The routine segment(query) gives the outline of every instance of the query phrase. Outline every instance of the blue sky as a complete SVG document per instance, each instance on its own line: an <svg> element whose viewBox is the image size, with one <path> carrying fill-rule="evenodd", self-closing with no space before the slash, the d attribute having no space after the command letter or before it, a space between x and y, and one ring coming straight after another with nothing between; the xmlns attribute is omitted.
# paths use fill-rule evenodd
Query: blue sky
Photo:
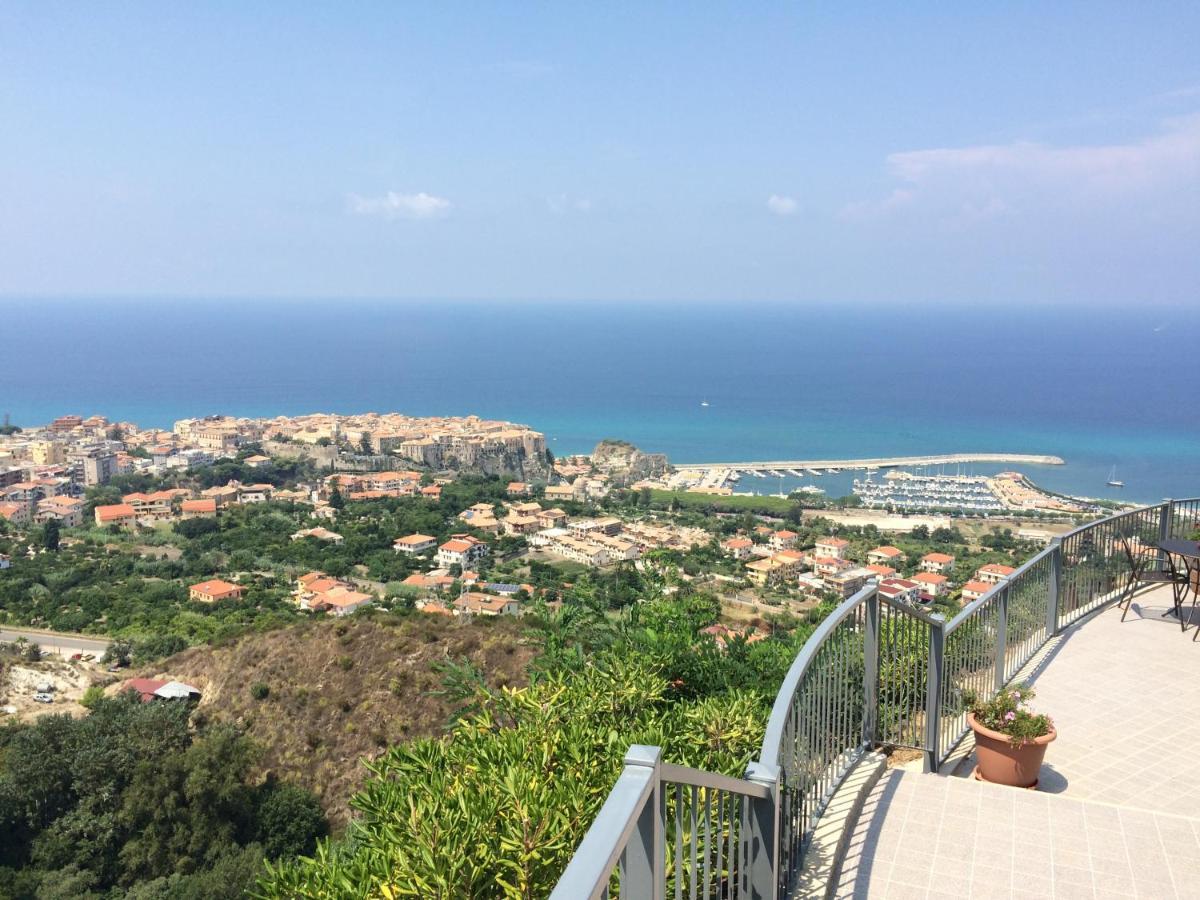
<svg viewBox="0 0 1200 900"><path fill-rule="evenodd" d="M883 4L368 4L58 4L0 3L0 294L784 301L813 303L1194 304L1200 262L1200 3L1121 3Z"/></svg>

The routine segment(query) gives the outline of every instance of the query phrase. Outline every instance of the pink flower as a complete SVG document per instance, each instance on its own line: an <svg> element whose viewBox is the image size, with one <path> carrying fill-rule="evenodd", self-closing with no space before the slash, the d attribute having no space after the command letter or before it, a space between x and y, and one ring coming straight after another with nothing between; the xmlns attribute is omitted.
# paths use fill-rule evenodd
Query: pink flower
<svg viewBox="0 0 1200 900"><path fill-rule="evenodd" d="M1008 722L1015 720L1016 716L1015 711L1009 711L1004 715L1004 720Z"/></svg>
<svg viewBox="0 0 1200 900"><path fill-rule="evenodd" d="M1020 692L1014 691L1010 695L1013 700L1019 701L1021 698Z"/></svg>

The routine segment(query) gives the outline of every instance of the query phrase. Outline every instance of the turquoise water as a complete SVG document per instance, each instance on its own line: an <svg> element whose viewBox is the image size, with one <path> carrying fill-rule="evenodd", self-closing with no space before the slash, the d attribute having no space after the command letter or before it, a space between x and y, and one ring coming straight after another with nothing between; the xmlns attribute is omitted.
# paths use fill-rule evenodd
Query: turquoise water
<svg viewBox="0 0 1200 900"><path fill-rule="evenodd" d="M251 415L398 410L415 414L476 414L525 422L545 432L556 453L588 451L600 437L618 436L682 462L996 451L1058 454L1069 461L1064 467L1024 467L1037 481L1062 492L1143 500L1200 495L1200 311L969 309L950 311L659 304L654 305L229 301L171 300L133 302L98 298L72 301L8 300L0 303L0 407L18 423L34 423L71 411L164 426L181 417L218 412ZM1127 486L1122 492L1104 486L1113 465ZM754 479L746 488L773 492L779 485Z"/></svg>

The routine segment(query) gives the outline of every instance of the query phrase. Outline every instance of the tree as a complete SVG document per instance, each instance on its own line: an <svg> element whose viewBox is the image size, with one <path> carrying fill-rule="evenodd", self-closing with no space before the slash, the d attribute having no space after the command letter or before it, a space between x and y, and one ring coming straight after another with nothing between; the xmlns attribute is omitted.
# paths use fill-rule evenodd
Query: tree
<svg viewBox="0 0 1200 900"><path fill-rule="evenodd" d="M315 848L317 840L328 834L328 823L317 798L310 792L296 785L268 780L260 789L257 801L257 838L267 859L278 859L311 854Z"/></svg>
<svg viewBox="0 0 1200 900"><path fill-rule="evenodd" d="M122 667L129 666L132 654L132 645L130 641L126 639L115 639L108 647L100 661Z"/></svg>
<svg viewBox="0 0 1200 900"><path fill-rule="evenodd" d="M345 506L345 500L340 490L339 486L335 484L329 496L329 503L330 507L336 510L342 510Z"/></svg>
<svg viewBox="0 0 1200 900"><path fill-rule="evenodd" d="M50 518L43 524L42 542L45 549L49 551L54 552L59 549L60 539L60 523L58 519Z"/></svg>

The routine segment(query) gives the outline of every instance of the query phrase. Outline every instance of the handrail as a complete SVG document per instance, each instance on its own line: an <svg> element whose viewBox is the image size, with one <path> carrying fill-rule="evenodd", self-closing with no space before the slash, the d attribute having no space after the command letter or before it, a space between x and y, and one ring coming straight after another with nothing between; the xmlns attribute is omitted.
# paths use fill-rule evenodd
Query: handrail
<svg viewBox="0 0 1200 900"><path fill-rule="evenodd" d="M657 795L661 751L656 747L632 745L627 753L623 770L552 892L550 900L576 900L594 897L608 885L612 872L624 850L650 798Z"/></svg>
<svg viewBox="0 0 1200 900"><path fill-rule="evenodd" d="M770 799L770 789L765 785L747 780L664 762L661 766L661 781L732 793L756 799Z"/></svg>

